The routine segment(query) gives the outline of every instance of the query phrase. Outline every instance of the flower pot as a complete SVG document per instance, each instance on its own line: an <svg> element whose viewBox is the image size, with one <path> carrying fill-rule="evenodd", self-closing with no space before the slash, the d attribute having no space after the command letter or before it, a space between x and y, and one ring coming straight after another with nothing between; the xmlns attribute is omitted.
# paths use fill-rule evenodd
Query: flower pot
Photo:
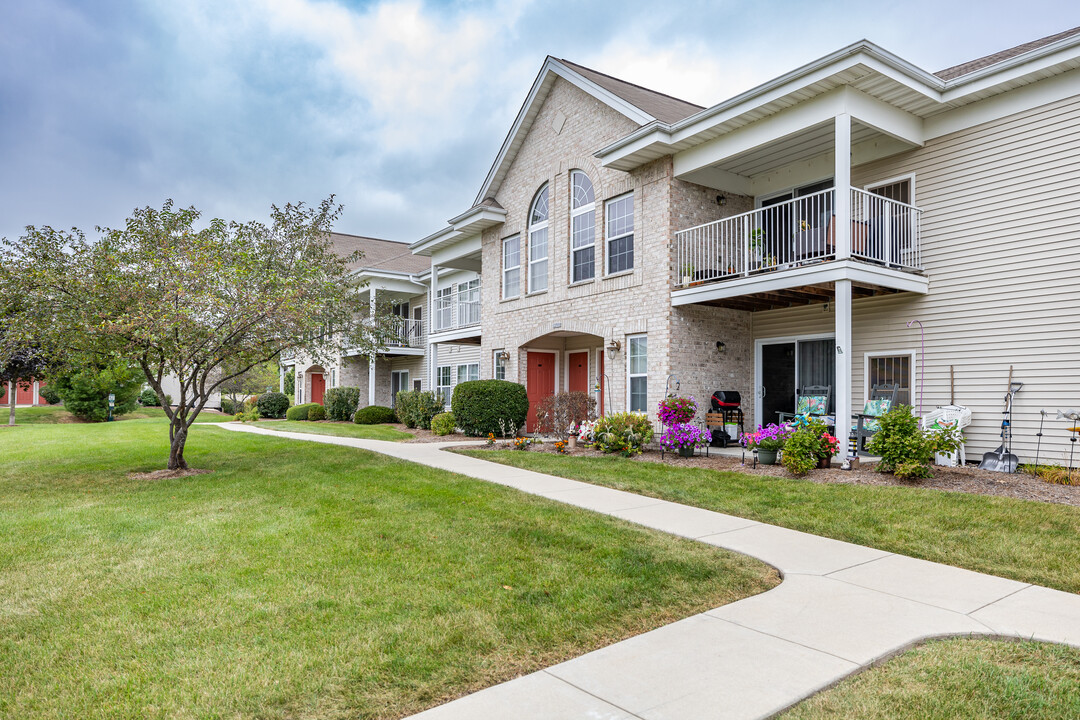
<svg viewBox="0 0 1080 720"><path fill-rule="evenodd" d="M818 463L818 468L823 469L827 469L831 467L831 457L820 457Z"/></svg>
<svg viewBox="0 0 1080 720"><path fill-rule="evenodd" d="M760 447L757 452L759 462L764 465L775 465L777 462L777 455L778 451L774 450L767 450Z"/></svg>
<svg viewBox="0 0 1080 720"><path fill-rule="evenodd" d="M568 439L568 448L571 450L576 450L578 438L572 435Z"/></svg>
<svg viewBox="0 0 1080 720"><path fill-rule="evenodd" d="M690 458L694 456L695 450L694 446L689 446L679 448L679 455L684 458Z"/></svg>

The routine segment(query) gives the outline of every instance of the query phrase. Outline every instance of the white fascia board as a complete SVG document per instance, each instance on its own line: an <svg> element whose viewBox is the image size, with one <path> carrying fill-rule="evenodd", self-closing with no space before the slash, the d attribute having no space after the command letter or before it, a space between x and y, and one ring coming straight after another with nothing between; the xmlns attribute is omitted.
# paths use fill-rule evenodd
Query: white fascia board
<svg viewBox="0 0 1080 720"><path fill-rule="evenodd" d="M546 83L549 73L564 79L640 125L644 125L653 122L655 118L589 80L551 56L548 55L511 127L474 201L474 205L479 205L490 192L501 167L506 160L516 137L525 130L524 121L534 103L546 96Z"/></svg>
<svg viewBox="0 0 1080 720"><path fill-rule="evenodd" d="M461 236L463 234L449 226L410 245L410 250L414 255L429 256L433 250L446 242L451 241Z"/></svg>
<svg viewBox="0 0 1080 720"><path fill-rule="evenodd" d="M482 328L481 323L464 328L455 329L439 332L433 332L429 334L428 342L435 343L440 343L451 342L471 338L482 337Z"/></svg>
<svg viewBox="0 0 1080 720"><path fill-rule="evenodd" d="M432 265L437 266L445 265L446 263L481 250L481 235L475 234L454 242L452 245L447 245L433 250L431 254Z"/></svg>
<svg viewBox="0 0 1080 720"><path fill-rule="evenodd" d="M448 221L448 224L456 230L465 230L472 225L478 222L483 222L491 224L501 222L505 219L506 211L505 209L494 208L482 205L478 205Z"/></svg>
<svg viewBox="0 0 1080 720"><path fill-rule="evenodd" d="M384 273L371 273L368 278L367 285L360 290L360 295L364 295L374 288L377 294L383 291L416 295L424 293L427 288L414 276L404 273L400 274Z"/></svg>
<svg viewBox="0 0 1080 720"><path fill-rule="evenodd" d="M951 102L968 95L990 89L999 84L1009 82L1018 78L1045 70L1080 57L1080 35L1074 35L1003 61L972 72L946 82L943 97L943 102Z"/></svg>
<svg viewBox="0 0 1080 720"><path fill-rule="evenodd" d="M925 276L889 269L851 260L818 264L759 276L710 284L672 292L672 305L676 306L734 298L765 292L770 292L842 280L850 280L906 292L925 294L929 293L929 279Z"/></svg>

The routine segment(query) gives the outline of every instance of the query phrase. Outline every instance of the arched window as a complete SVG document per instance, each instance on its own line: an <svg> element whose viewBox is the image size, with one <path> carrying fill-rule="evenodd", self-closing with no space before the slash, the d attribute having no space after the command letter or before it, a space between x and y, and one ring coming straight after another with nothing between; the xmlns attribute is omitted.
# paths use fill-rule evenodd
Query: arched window
<svg viewBox="0 0 1080 720"><path fill-rule="evenodd" d="M545 291L548 285L548 233L549 205L548 201L549 193L548 186L545 185L537 195L532 205L529 217L528 244L529 270L527 291L531 293Z"/></svg>
<svg viewBox="0 0 1080 720"><path fill-rule="evenodd" d="M593 186L587 175L578 169L571 173L571 283L592 279L595 274L595 198Z"/></svg>

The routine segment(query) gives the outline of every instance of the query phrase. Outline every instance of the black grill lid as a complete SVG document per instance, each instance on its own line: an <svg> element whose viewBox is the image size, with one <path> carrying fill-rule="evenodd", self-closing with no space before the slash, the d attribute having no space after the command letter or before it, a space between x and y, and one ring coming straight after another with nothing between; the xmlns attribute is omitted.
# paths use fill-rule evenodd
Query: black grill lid
<svg viewBox="0 0 1080 720"><path fill-rule="evenodd" d="M712 394L711 401L712 410L717 411L724 407L738 407L741 403L741 397L739 391L729 390L717 390Z"/></svg>

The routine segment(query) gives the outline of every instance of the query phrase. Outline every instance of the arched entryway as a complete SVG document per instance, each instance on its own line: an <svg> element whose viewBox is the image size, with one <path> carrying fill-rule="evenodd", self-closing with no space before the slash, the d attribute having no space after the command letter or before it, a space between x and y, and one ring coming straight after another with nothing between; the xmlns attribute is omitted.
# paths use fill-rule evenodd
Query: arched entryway
<svg viewBox="0 0 1080 720"><path fill-rule="evenodd" d="M304 385L305 393L304 402L323 404L326 387L326 371L322 366L316 365L312 365L303 371L304 379Z"/></svg>
<svg viewBox="0 0 1080 720"><path fill-rule="evenodd" d="M524 368L521 379L525 384L529 401L529 412L525 430L531 433L539 430L536 414L537 407L548 397L558 392L579 391L588 393L596 399L598 412L604 411L604 392L606 384L604 362L604 338L598 335L568 330L556 330L533 338L519 348Z"/></svg>

